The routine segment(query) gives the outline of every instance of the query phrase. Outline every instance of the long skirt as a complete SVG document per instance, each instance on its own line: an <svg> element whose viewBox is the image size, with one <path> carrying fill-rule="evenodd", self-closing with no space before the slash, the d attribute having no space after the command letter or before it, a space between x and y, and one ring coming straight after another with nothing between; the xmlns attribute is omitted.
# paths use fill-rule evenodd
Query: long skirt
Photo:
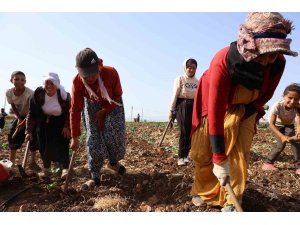
<svg viewBox="0 0 300 225"><path fill-rule="evenodd" d="M61 164L64 169L67 169L69 165L69 147L70 139L66 139L62 134L62 131L65 123L65 119L64 114L60 116L50 116L44 121L39 124L37 131L38 140L40 147L40 152L42 157L43 163L45 168L49 168L52 162L57 162Z"/></svg>
<svg viewBox="0 0 300 225"><path fill-rule="evenodd" d="M86 126L87 138L87 146L88 164L92 179L100 176L100 171L103 165L103 160L108 159L110 163L115 164L120 160L124 158L126 145L125 144L126 139L125 136L125 115L123 106L117 106L113 111L106 114L105 119L105 127L102 129L100 129L94 119L95 113L102 108L99 103L95 103L85 98L84 117L84 121ZM120 103L123 104L123 103L121 98Z"/></svg>

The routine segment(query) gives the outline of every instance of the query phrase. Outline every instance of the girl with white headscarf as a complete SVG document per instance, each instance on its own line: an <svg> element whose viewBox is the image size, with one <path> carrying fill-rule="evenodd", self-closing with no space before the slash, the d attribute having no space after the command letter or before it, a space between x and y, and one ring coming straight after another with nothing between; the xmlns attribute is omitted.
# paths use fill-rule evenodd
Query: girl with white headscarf
<svg viewBox="0 0 300 225"><path fill-rule="evenodd" d="M178 124L180 128L180 134L178 156L178 160L177 165L181 166L185 165L190 162L188 156L191 146L190 134L191 130L193 105L195 93L197 88L198 80L195 76L196 71L197 67L197 60L190 58L185 60L183 66L184 74L176 78L174 82L173 93L170 110L169 120L177 119Z"/></svg>

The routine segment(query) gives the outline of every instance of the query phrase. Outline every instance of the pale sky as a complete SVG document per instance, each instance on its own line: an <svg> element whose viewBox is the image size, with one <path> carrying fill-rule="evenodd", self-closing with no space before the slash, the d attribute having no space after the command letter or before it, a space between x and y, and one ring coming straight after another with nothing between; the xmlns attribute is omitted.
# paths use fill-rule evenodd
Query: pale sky
<svg viewBox="0 0 300 225"><path fill-rule="evenodd" d="M9 80L12 72L16 70L22 70L27 75L27 86L33 90L42 84L42 75L49 71L58 73L62 84L67 91L71 91L72 79L76 74L75 57L78 51L86 47L92 48L104 60L104 64L114 66L119 73L123 89L123 96L126 120L130 120L132 114L134 118L138 112L147 121L167 121L169 111L174 79L183 73L183 61L190 56L199 61L196 75L198 79L208 67L211 59L218 50L228 45L237 38L238 27L244 20L248 13L230 12L217 12L213 13L203 12L163 12L142 13L138 12L96 13L83 12L79 13L68 12L62 13L54 12L18 13L0 13L0 25L1 29L0 46L2 56L0 62L0 106L3 107L5 91L13 86ZM298 74L300 58L296 58L287 56L286 70L273 98L269 104L279 99L286 85L292 82L299 82ZM295 29L290 36L293 40L291 48L296 51L300 52L300 13L282 13L285 17L294 21ZM6 104L6 110L9 110L10 105Z"/></svg>

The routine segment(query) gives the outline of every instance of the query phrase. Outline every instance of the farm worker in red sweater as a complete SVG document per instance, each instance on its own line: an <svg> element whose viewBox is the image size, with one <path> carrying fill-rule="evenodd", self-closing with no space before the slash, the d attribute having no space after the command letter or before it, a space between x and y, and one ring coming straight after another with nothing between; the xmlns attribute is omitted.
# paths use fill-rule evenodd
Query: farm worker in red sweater
<svg viewBox="0 0 300 225"><path fill-rule="evenodd" d="M191 192L193 196L192 202L196 205L200 205L204 202L210 205L218 205L223 207L222 211L235 211L232 200L224 187L226 183L230 183L239 201L241 202L246 183L249 153L255 130L256 122L265 113L263 107L273 95L284 71L286 61L283 54L297 57L298 53L290 50L291 39L286 38L293 28L292 22L284 18L280 13L274 12L269 13L255 12L247 15L245 22L240 27L237 41L222 49L216 54L212 60L209 68L200 79L195 98L192 122L192 145L190 154L195 163L195 174Z"/></svg>
<svg viewBox="0 0 300 225"><path fill-rule="evenodd" d="M100 184L100 171L106 158L110 161L107 166L120 174L124 174L126 169L118 162L125 157L125 117L122 96L122 89L120 79L118 73L115 68L102 65L102 61L93 50L89 48L85 48L78 53L76 57L76 67L79 73L73 78L72 93L72 98L70 112L71 142L71 148L76 151L79 145L81 111L83 111L84 118L87 134L87 141L88 165L92 180L98 187Z"/></svg>

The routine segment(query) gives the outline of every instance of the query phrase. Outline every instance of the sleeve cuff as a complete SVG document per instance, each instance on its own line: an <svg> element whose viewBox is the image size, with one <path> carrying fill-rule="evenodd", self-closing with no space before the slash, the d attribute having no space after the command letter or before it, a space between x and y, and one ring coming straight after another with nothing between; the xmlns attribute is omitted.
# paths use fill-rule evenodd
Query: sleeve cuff
<svg viewBox="0 0 300 225"><path fill-rule="evenodd" d="M213 153L212 160L213 163L220 163L227 159L227 155L226 157L225 153Z"/></svg>
<svg viewBox="0 0 300 225"><path fill-rule="evenodd" d="M224 136L223 134L215 135L211 135L210 133L209 137L212 148L213 153L224 154L225 154L225 145Z"/></svg>

